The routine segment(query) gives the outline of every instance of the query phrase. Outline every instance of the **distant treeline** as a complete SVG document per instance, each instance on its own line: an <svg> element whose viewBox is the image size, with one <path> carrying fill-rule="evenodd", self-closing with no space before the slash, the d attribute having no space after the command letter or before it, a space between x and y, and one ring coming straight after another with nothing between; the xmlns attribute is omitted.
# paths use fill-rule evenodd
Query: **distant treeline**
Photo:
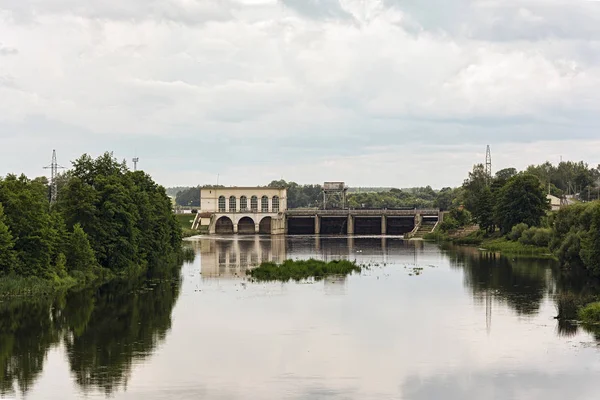
<svg viewBox="0 0 600 400"><path fill-rule="evenodd" d="M138 275L149 268L160 268L175 261L180 254L181 244L181 229L172 212L171 202L164 189L142 171L133 172L128 170L125 163L119 163L109 152L95 159L85 154L73 163L73 168L61 176L57 203L49 205L49 186L46 178L29 179L25 176L9 175L0 179L0 277L14 276L43 278L57 282L74 281L90 281L102 276L119 275L123 276Z"/></svg>
<svg viewBox="0 0 600 400"><path fill-rule="evenodd" d="M347 205L352 208L428 208L437 207L448 210L455 195L453 188L445 188L439 191L435 191L428 185L427 187L403 189L389 188L350 188L348 192ZM288 208L294 208L321 207L323 201L322 186L317 184L307 184L301 185L294 182L288 182L284 180L276 180L265 186L272 187L287 187L287 196ZM200 207L200 198L201 186L184 188L173 188L169 189L172 193L174 189L179 189L175 196L175 201L178 206Z"/></svg>
<svg viewBox="0 0 600 400"><path fill-rule="evenodd" d="M600 276L600 204L598 200L600 173L600 167L590 167L582 162L561 162L557 167L547 163L536 166L532 165L520 172L513 168L509 168L498 171L494 176L488 176L482 163L475 165L461 187L454 190L454 197L451 202L450 213L445 218L439 229L447 232L475 223L482 229L476 238L502 238L507 241L527 246L535 246L549 249L566 266L582 266L592 275ZM557 212L550 212L548 194L563 198L563 207Z"/></svg>

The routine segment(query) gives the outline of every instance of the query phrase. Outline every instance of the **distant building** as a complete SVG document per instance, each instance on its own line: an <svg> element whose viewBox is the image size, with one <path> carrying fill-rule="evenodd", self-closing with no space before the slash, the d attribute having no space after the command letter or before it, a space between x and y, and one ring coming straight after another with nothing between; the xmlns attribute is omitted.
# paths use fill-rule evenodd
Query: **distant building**
<svg viewBox="0 0 600 400"><path fill-rule="evenodd" d="M553 211L557 211L561 208L562 202L561 204L561 199L557 197L550 194L549 195L548 193L547 198L550 202L552 212Z"/></svg>
<svg viewBox="0 0 600 400"><path fill-rule="evenodd" d="M255 187L203 187L201 191L199 213L194 225L197 227L202 226L208 227L209 233L258 233L275 234L284 233L285 223L283 214L287 209L287 189L283 188Z"/></svg>

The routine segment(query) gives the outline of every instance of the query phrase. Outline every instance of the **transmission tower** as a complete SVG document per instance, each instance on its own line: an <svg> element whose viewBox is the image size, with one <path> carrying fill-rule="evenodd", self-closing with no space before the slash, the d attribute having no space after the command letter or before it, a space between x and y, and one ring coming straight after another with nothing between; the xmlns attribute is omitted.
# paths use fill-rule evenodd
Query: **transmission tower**
<svg viewBox="0 0 600 400"><path fill-rule="evenodd" d="M139 161L139 157L134 157L132 160L134 164L134 173L137 169L137 164Z"/></svg>
<svg viewBox="0 0 600 400"><path fill-rule="evenodd" d="M51 165L44 167L44 169L51 169L50 190L50 204L55 204L57 197L57 183L58 169L64 169L64 167L57 165L56 150L53 150L52 160Z"/></svg>
<svg viewBox="0 0 600 400"><path fill-rule="evenodd" d="M491 150L489 145L487 145L486 156L486 160L485 171L488 182L491 181L492 175L492 163Z"/></svg>

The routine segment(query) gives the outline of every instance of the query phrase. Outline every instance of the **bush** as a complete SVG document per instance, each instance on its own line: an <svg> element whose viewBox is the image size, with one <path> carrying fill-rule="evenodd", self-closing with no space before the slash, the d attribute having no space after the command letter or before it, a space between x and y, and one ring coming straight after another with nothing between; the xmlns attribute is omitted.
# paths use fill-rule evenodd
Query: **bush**
<svg viewBox="0 0 600 400"><path fill-rule="evenodd" d="M590 324L600 324L600 302L596 302L587 305L578 311L579 318L583 323Z"/></svg>
<svg viewBox="0 0 600 400"><path fill-rule="evenodd" d="M528 225L524 223L519 223L512 228L511 232L507 236L509 240L514 241L518 241L521 237L524 231L528 229Z"/></svg>
<svg viewBox="0 0 600 400"><path fill-rule="evenodd" d="M541 247L548 247L551 239L551 230L549 229L542 228L538 228L535 233L533 237L533 241L536 246Z"/></svg>
<svg viewBox="0 0 600 400"><path fill-rule="evenodd" d="M541 247L548 247L551 237L551 230L549 229L532 227L522 231L520 237L518 238L518 242L524 245L531 245ZM514 228L509 235L512 235L512 237L516 237L520 228L516 230L516 232ZM513 227L517 229L517 226Z"/></svg>

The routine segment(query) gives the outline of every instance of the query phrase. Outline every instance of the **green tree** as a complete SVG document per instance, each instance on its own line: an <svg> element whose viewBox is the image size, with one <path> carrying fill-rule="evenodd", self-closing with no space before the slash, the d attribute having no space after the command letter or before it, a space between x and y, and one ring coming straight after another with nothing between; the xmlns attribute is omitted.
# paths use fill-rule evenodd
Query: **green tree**
<svg viewBox="0 0 600 400"><path fill-rule="evenodd" d="M494 205L494 196L491 191L489 187L485 187L481 192L477 200L476 207L477 213L475 218L481 229L486 230L489 234L495 230Z"/></svg>
<svg viewBox="0 0 600 400"><path fill-rule="evenodd" d="M16 253L14 250L14 241L11 233L5 221L4 210L2 205L0 202L0 276L8 273L15 267L16 259Z"/></svg>
<svg viewBox="0 0 600 400"><path fill-rule="evenodd" d="M511 231L512 227L519 223L525 223L529 226L539 226L542 218L549 209L549 203L540 181L536 176L529 174L519 174L510 179L502 188L499 193L495 209L496 219L503 233L507 233Z"/></svg>
<svg viewBox="0 0 600 400"><path fill-rule="evenodd" d="M31 180L24 176L8 175L4 180L0 180L0 203L4 205L5 222L14 237L14 248L17 259L14 270L19 275L27 276L50 277L52 273L52 268L58 254L59 236L56 230L56 224L49 210L47 179L37 179Z"/></svg>
<svg viewBox="0 0 600 400"><path fill-rule="evenodd" d="M87 235L79 223L78 223L73 226L73 231L69 236L66 255L67 265L69 271L79 271L85 273L92 271L97 264L94 252L90 243Z"/></svg>

